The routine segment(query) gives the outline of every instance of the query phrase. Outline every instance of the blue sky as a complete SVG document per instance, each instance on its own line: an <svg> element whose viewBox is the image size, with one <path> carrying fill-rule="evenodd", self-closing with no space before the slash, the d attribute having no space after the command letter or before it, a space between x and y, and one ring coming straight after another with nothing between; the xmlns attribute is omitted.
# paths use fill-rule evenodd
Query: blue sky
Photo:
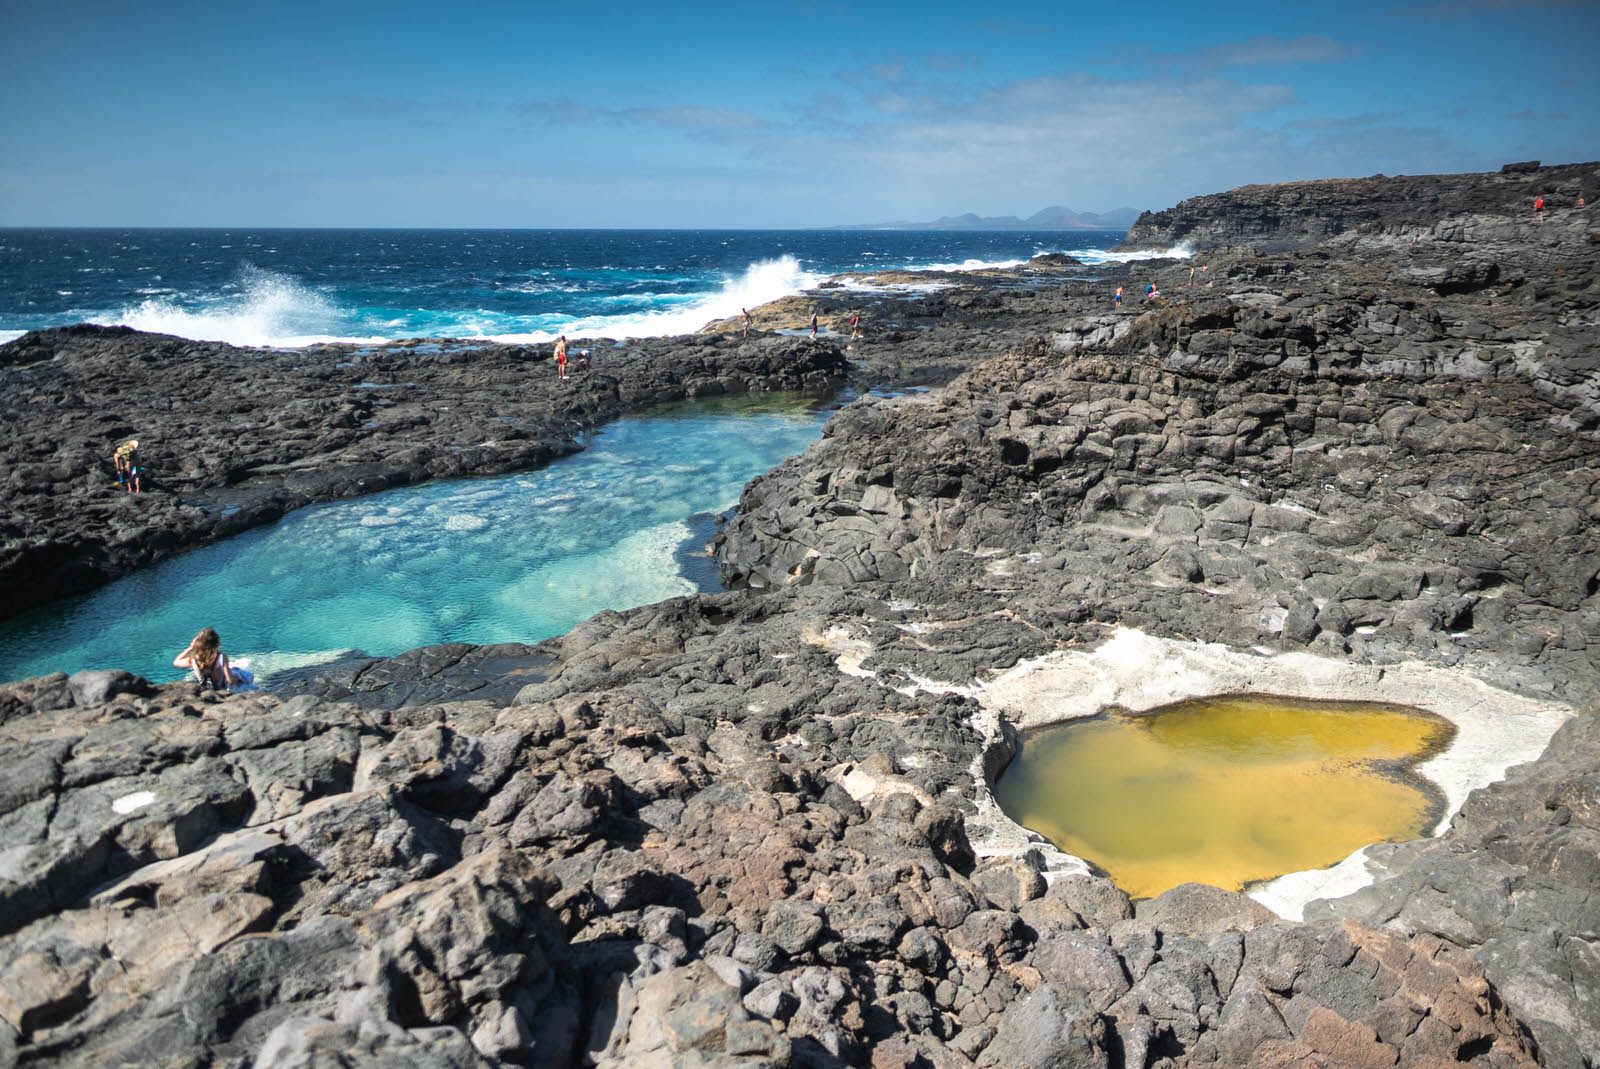
<svg viewBox="0 0 1600 1069"><path fill-rule="evenodd" d="M1600 158L1600 4L1592 0L1390 0L1333 4L1065 3L528 3L96 3L0 4L0 225L443 226L808 226L963 213L1027 215L1050 204L1092 211L1153 208L1245 183L1339 176L1495 169L1508 160L1580 161Z"/></svg>

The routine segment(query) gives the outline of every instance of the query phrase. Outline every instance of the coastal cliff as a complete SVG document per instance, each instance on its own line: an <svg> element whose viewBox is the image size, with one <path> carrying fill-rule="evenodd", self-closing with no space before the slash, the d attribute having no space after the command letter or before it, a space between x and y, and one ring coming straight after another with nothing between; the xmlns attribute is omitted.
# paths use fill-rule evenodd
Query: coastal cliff
<svg viewBox="0 0 1600 1069"><path fill-rule="evenodd" d="M1529 173L1405 179L1439 204L1477 205L1412 245L1410 207L1371 212L1369 183L1266 187L1259 203L1300 204L1279 232L1180 205L1150 241L1218 240L1204 262L1147 261L1063 277L1049 266L969 277L924 300L883 299L848 372L858 385L902 386L841 409L813 448L752 483L714 546L732 590L599 615L540 645L437 646L298 673L267 693L221 696L105 670L0 684L0 1064L434 1065L1315 1066L1594 1066L1600 909L1600 420L1595 312L1600 294L1589 215L1565 206L1536 224L1516 186L1593 165ZM1188 677L1199 660L1238 665L1241 690L1277 669L1315 683L1355 673L1374 687L1453 679L1482 727L1453 787L1461 803L1440 838L1373 848L1286 917L1245 895L1190 883L1141 902L1000 814L989 788L1016 750L1018 723L1047 723L1069 696L1037 681L1068 657L1084 658L1109 702L1115 675ZM633 372L668 394L733 373L741 383L836 381L842 352L708 335L659 343L663 352L716 354L715 370ZM475 356L383 353L357 371L328 353L326 377L469 375ZM72 356L10 365L39 396L68 397ZM280 460L336 476L354 455L285 442ZM62 553L69 536L17 505L11 524ZM524 402L487 389L464 394L485 421ZM414 402L418 448L456 442ZM853 306L825 288L804 298L826 321ZM1163 296L1112 309L1110 291L1147 282ZM1284 247L1234 249L1249 227ZM173 340L127 338L121 359ZM1560 730L1531 733L1529 702Z"/></svg>
<svg viewBox="0 0 1600 1069"><path fill-rule="evenodd" d="M1126 250L1166 250L1181 246L1199 252L1242 246L1270 254L1327 243L1334 239L1379 234L1402 243L1488 222L1519 223L1532 220L1535 200L1543 195L1553 209L1570 209L1583 194L1592 201L1600 185L1595 163L1543 167L1519 165L1497 174L1375 176L1244 186L1227 192L1190 198L1167 210L1139 214L1120 247Z"/></svg>

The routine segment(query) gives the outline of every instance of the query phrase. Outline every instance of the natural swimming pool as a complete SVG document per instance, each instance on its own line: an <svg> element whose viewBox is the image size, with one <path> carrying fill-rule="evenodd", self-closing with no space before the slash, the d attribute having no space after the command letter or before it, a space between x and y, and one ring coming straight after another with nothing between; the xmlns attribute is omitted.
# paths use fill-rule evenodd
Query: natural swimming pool
<svg viewBox="0 0 1600 1069"><path fill-rule="evenodd" d="M613 421L589 437L586 450L537 470L496 477L435 482L303 509L274 524L172 558L99 589L0 623L0 680L91 668L124 668L159 682L182 676L169 662L201 626L215 626L230 657L250 656L258 673L322 661L353 647L381 657L440 642L532 642L563 633L598 610L628 608L717 586L711 561L695 556L713 514L734 506L745 483L813 443L831 406L804 396L770 394L687 403Z"/></svg>
<svg viewBox="0 0 1600 1069"><path fill-rule="evenodd" d="M1197 881L1235 890L1282 874L1333 865L1364 845L1428 835L1443 803L1438 791L1411 770L1441 748L1455 735L1452 724L1416 710L1359 703L1315 703L1260 697L1229 697L1182 703L1139 715L1117 712L1030 732L993 791L1005 814L1068 852L1099 866L1133 897L1149 897L1184 882Z"/></svg>

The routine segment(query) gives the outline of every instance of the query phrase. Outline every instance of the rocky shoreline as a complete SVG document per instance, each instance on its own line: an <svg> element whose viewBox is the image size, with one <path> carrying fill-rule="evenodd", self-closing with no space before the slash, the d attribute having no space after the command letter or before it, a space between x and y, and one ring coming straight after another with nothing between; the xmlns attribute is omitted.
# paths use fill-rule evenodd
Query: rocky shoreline
<svg viewBox="0 0 1600 1069"><path fill-rule="evenodd" d="M594 343L590 368L557 380L548 350L495 344L418 342L369 347L331 345L295 350L247 349L113 328L81 326L35 332L0 347L0 399L8 429L0 453L9 481L0 497L0 616L89 589L176 552L274 521L293 508L438 478L495 474L528 468L580 450L578 435L619 415L672 401L774 390L837 391L850 373L840 348L772 335L741 344L716 336ZM116 443L139 438L147 485L137 500L119 492L109 458Z"/></svg>
<svg viewBox="0 0 1600 1069"><path fill-rule="evenodd" d="M1056 265L958 279L929 295L817 293L759 313L775 329L814 309L828 324L866 305L866 344L710 334L646 343L557 388L515 351L259 354L255 408L176 403L241 351L167 349L173 377L141 386L140 348L194 344L77 330L0 347L8 412L40 411L14 436L3 590L24 592L38 568L102 577L227 530L194 499L281 508L415 478L525 466L566 449L572 427L654 399L799 385L938 384L841 409L813 448L752 483L714 547L733 590L598 616L538 646L440 646L303 673L272 693L217 696L106 670L0 686L0 1064L434 1065L1557 1066L1593 1069L1600 971L1600 320L1599 221L1563 206L1535 224L1528 189L1600 183L1600 165L1244 189L1140 220L1128 241L1191 241L1198 257L1098 270ZM1304 920L1284 919L1252 897L1191 884L1141 902L1008 821L988 796L1024 725L1235 686L1285 689L1341 699L1397 687L1455 710L1462 733L1433 774L1456 809L1440 838L1367 848L1337 880L1296 891ZM130 410L162 427L157 441L213 442L228 459L198 466L140 523L93 519L88 478L111 407L82 385L118 369ZM53 462L85 485L55 504L29 496ZM320 393L288 418L299 366ZM507 415L527 431L504 445ZM1146 279L1165 296L1138 304Z"/></svg>

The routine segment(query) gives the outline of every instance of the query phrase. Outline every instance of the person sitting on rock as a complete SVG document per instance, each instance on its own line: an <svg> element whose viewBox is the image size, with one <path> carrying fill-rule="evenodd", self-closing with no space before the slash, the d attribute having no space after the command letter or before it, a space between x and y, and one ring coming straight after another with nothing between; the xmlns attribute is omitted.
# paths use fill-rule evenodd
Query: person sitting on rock
<svg viewBox="0 0 1600 1069"><path fill-rule="evenodd" d="M138 455L139 441L130 440L117 447L114 453L114 464L119 484L125 486L128 493L142 493L142 469Z"/></svg>
<svg viewBox="0 0 1600 1069"><path fill-rule="evenodd" d="M172 662L174 667L190 668L202 689L224 690L233 686L235 680L226 655L220 649L220 638L215 629L208 627L201 630L190 643Z"/></svg>

